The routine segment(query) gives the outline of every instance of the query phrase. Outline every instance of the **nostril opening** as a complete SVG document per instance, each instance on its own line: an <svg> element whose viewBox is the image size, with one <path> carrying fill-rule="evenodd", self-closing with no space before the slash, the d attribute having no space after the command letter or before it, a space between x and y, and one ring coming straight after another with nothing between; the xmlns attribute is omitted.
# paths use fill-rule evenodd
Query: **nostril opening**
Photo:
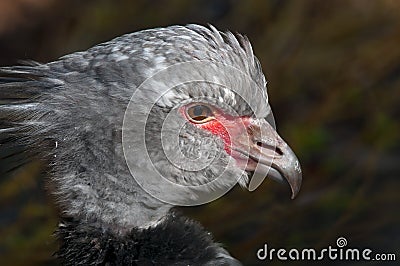
<svg viewBox="0 0 400 266"><path fill-rule="evenodd" d="M275 152L277 152L281 157L283 154L283 153L281 149L279 147L275 147Z"/></svg>
<svg viewBox="0 0 400 266"><path fill-rule="evenodd" d="M275 146L269 145L260 141L257 141L256 144L257 146L268 149L272 150L279 155L283 155L283 153L281 149L279 147Z"/></svg>

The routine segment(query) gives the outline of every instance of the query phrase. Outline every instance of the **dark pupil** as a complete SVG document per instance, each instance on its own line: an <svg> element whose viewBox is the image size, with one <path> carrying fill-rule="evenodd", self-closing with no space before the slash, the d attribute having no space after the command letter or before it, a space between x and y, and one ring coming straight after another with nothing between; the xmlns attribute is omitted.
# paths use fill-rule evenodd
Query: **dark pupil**
<svg viewBox="0 0 400 266"><path fill-rule="evenodd" d="M203 106L195 106L193 109L193 113L195 117L203 116Z"/></svg>

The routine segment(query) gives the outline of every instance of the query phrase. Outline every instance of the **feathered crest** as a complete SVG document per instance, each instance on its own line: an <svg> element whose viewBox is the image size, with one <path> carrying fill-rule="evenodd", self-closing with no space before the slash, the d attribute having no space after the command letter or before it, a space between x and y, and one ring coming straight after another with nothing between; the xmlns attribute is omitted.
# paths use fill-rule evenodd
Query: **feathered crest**
<svg viewBox="0 0 400 266"><path fill-rule="evenodd" d="M41 64L30 61L25 61L26 66L5 67L0 69L0 157L1 163L0 174L4 175L23 165L29 161L31 156L39 153L37 149L29 149L28 145L36 141L44 141L38 139L41 130L50 126L41 119L48 111L40 103L40 99L46 90L55 84L46 79L45 72L46 66ZM25 153L29 150L29 154Z"/></svg>

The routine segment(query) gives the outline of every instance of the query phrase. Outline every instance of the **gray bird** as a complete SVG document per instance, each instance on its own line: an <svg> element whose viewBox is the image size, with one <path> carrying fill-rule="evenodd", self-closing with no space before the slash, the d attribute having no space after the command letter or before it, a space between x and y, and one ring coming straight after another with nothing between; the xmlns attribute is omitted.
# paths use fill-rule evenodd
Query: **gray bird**
<svg viewBox="0 0 400 266"><path fill-rule="evenodd" d="M175 205L193 205L205 203L221 196L237 183L254 191L265 176L279 180L287 180L292 190L292 198L298 193L301 183L301 170L296 156L276 132L266 90L266 81L258 61L247 38L227 32L223 33L211 26L187 25L145 30L122 36L84 51L66 55L56 61L45 64L29 62L25 66L0 67L0 143L3 150L21 146L26 147L25 153L47 161L49 165L49 187L61 211L60 223L57 232L61 244L56 256L66 265L82 264L137 265L241 265L238 261L229 255L199 224L184 217L171 208Z"/></svg>

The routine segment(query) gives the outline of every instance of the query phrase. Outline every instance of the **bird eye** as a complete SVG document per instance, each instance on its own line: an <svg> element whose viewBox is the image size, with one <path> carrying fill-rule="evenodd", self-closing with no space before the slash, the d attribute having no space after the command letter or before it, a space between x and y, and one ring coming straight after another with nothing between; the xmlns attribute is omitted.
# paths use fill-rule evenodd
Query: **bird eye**
<svg viewBox="0 0 400 266"><path fill-rule="evenodd" d="M186 112L188 117L192 122L197 123L204 123L214 119L213 113L210 107L209 107L205 105L197 104L199 105L193 105L188 108L187 108Z"/></svg>

